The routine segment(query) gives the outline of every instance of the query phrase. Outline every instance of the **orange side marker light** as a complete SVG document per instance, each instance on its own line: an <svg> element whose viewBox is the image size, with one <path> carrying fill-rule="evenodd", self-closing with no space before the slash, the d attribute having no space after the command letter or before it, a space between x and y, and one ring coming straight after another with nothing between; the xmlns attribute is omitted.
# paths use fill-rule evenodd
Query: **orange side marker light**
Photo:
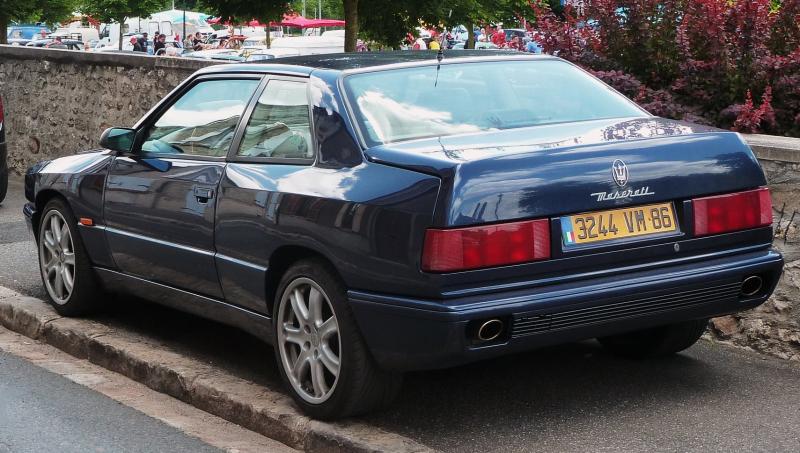
<svg viewBox="0 0 800 453"><path fill-rule="evenodd" d="M94 224L93 219L89 218L83 218L83 217L79 219L79 223L82 225L87 226L93 226Z"/></svg>

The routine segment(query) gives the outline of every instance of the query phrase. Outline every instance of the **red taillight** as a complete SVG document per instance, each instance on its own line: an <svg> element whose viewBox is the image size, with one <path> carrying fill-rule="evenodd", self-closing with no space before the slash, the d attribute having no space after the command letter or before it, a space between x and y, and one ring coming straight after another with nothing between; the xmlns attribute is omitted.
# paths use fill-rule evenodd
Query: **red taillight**
<svg viewBox="0 0 800 453"><path fill-rule="evenodd" d="M770 193L768 188L761 188L755 190L702 198L692 200L694 217L694 236L703 236L772 225L772 207Z"/></svg>
<svg viewBox="0 0 800 453"><path fill-rule="evenodd" d="M431 229L426 231L422 262L422 270L434 272L449 272L522 263L550 258L550 241L549 220L538 220L445 230Z"/></svg>

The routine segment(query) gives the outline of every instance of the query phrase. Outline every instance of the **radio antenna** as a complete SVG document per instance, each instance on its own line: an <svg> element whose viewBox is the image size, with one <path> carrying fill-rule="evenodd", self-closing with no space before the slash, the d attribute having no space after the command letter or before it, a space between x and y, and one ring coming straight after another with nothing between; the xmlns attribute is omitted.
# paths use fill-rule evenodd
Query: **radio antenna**
<svg viewBox="0 0 800 453"><path fill-rule="evenodd" d="M437 53L437 65L435 81L435 87L439 86L438 85L438 80L441 64L444 58L444 52L443 54L444 45L444 41L446 37L446 27L441 34L440 39L440 44L439 49ZM452 17L452 9L449 10L448 18Z"/></svg>

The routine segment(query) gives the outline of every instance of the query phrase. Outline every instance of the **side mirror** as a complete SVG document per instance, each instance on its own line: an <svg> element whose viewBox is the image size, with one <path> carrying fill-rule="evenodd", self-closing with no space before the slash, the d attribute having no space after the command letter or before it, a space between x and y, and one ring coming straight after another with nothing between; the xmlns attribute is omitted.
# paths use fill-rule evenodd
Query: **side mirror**
<svg viewBox="0 0 800 453"><path fill-rule="evenodd" d="M126 128L108 128L102 133L100 140L100 146L104 148L119 152L128 153L132 151L135 138L135 130Z"/></svg>

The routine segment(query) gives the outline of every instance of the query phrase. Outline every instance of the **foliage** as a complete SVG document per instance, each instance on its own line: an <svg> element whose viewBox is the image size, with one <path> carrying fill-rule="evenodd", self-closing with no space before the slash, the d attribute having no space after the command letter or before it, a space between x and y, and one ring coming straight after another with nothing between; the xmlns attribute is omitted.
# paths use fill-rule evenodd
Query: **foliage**
<svg viewBox="0 0 800 453"><path fill-rule="evenodd" d="M527 0L453 0L445 2L434 2L422 0L409 0L401 2L394 0L365 0L360 2L358 10L361 35L368 39L390 46L397 46L403 41L407 33L422 25L443 29L458 25L465 25L470 30L472 25L501 22L507 23L517 23L524 13L530 13Z"/></svg>
<svg viewBox="0 0 800 453"><path fill-rule="evenodd" d="M145 17L159 10L162 6L161 0L80 0L78 8L81 13L88 15L103 23L117 22L122 23L129 17Z"/></svg>
<svg viewBox="0 0 800 453"><path fill-rule="evenodd" d="M283 14L289 11L289 3L285 0L200 0L200 3L215 16L221 17L223 21L240 22L246 22L255 19L263 23L282 19Z"/></svg>
<svg viewBox="0 0 800 453"><path fill-rule="evenodd" d="M800 0L681 0L592 0L581 17L569 6L559 16L541 2L533 1L531 6L537 17L538 39L547 53L554 53L584 66L655 114L679 119L700 120L741 131L759 131L800 136Z"/></svg>
<svg viewBox="0 0 800 453"><path fill-rule="evenodd" d="M7 37L7 28L9 23L13 21L23 23L35 23L42 22L50 24L55 24L71 16L74 10L75 4L75 0L0 0L0 44L6 43Z"/></svg>
<svg viewBox="0 0 800 453"><path fill-rule="evenodd" d="M783 0L777 9L776 15L769 42L770 50L777 55L787 55L796 49L800 47L800 0Z"/></svg>
<svg viewBox="0 0 800 453"><path fill-rule="evenodd" d="M322 17L332 19L344 19L344 13L343 4L342 0L321 0L322 13ZM312 18L315 17L315 11L317 10L318 4L317 0L305 0L306 6L306 17ZM303 0L293 0L290 4L290 9L298 14L302 14L303 8Z"/></svg>
<svg viewBox="0 0 800 453"><path fill-rule="evenodd" d="M78 8L81 13L88 15L103 23L117 22L123 24L126 18L131 17L145 17L159 10L163 6L161 0L80 0ZM119 26L118 47L121 51L123 45L122 38L123 27Z"/></svg>

